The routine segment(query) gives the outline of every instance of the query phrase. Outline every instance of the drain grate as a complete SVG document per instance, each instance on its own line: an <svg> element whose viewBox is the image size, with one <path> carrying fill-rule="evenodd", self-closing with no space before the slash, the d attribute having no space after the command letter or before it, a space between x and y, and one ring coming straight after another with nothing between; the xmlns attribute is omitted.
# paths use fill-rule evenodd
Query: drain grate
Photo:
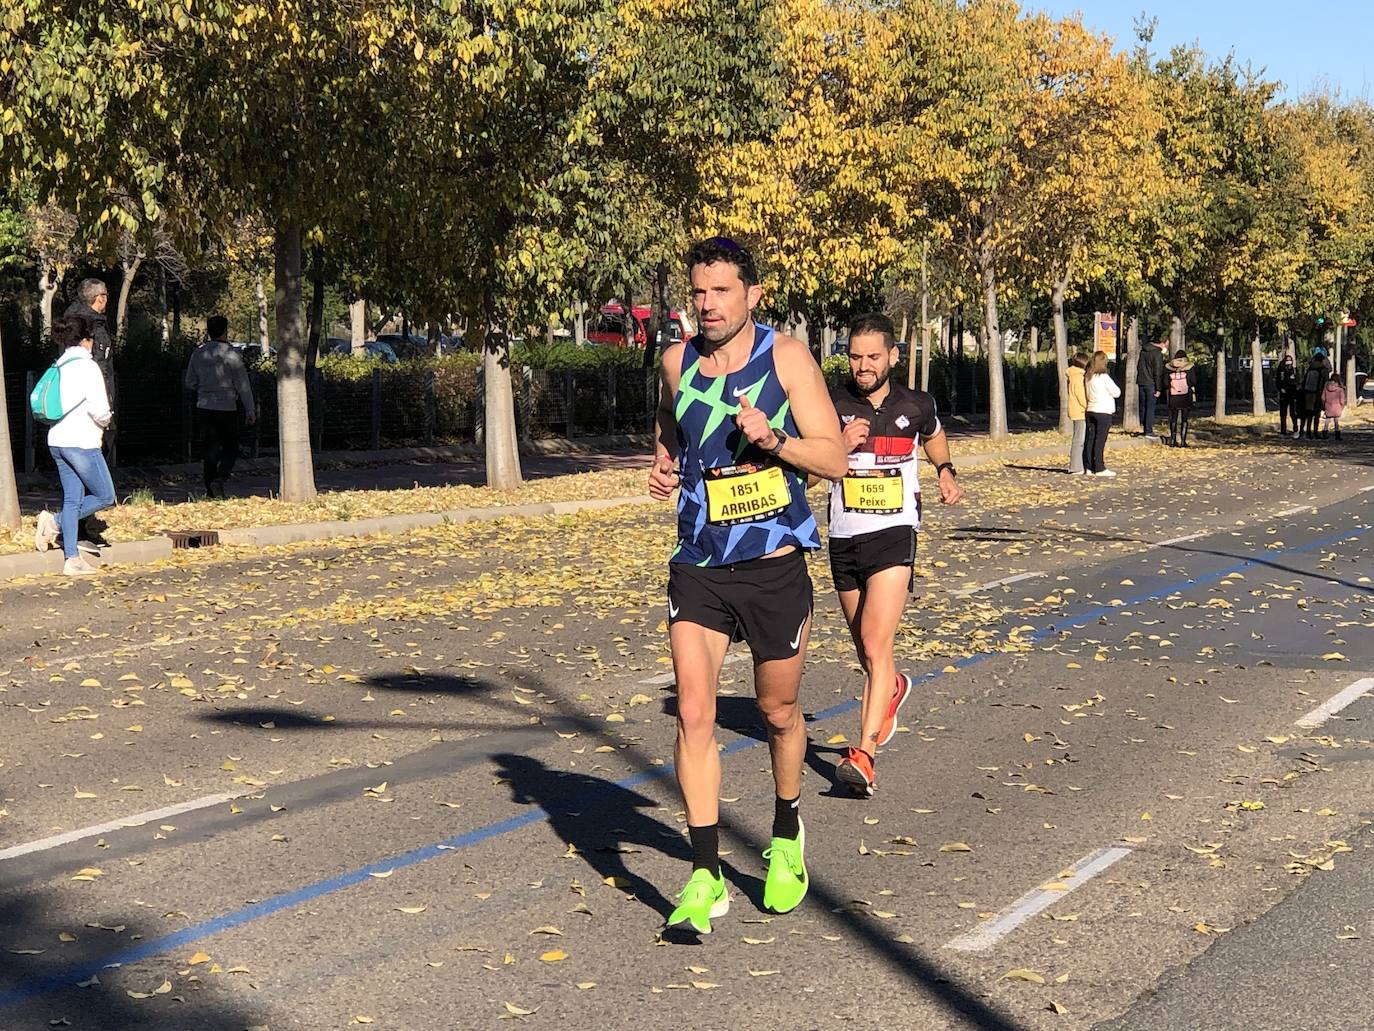
<svg viewBox="0 0 1374 1031"><path fill-rule="evenodd" d="M211 530L200 530L198 531L170 531L166 534L171 540L174 549L185 549L215 546L219 544L219 536L217 531Z"/></svg>

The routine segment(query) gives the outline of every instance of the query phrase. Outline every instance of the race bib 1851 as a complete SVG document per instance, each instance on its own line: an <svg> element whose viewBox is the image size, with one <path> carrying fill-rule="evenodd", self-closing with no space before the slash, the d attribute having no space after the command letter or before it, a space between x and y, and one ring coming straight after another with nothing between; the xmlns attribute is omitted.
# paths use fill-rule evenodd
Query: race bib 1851
<svg viewBox="0 0 1374 1031"><path fill-rule="evenodd" d="M708 505L708 522L718 525L727 525L765 520L785 511L790 501L789 489L783 470L777 466L762 467L747 463L734 466L705 469L705 483Z"/></svg>
<svg viewBox="0 0 1374 1031"><path fill-rule="evenodd" d="M904 510L903 478L901 468L866 468L851 470L842 480L842 495L843 507L846 512L881 514L897 514Z"/></svg>

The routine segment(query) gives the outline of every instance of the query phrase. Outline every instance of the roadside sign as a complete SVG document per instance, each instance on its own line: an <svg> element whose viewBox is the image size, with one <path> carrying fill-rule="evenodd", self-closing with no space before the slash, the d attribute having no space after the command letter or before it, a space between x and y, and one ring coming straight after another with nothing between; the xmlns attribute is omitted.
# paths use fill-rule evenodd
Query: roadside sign
<svg viewBox="0 0 1374 1031"><path fill-rule="evenodd" d="M1095 349L1114 354L1117 342L1118 316L1114 313L1097 312L1095 316Z"/></svg>

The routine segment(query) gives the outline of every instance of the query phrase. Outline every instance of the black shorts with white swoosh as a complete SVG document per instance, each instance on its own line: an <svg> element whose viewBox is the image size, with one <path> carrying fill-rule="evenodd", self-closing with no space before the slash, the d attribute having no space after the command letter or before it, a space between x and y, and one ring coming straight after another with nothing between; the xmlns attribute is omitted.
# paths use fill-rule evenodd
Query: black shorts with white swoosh
<svg viewBox="0 0 1374 1031"><path fill-rule="evenodd" d="M713 567L702 567L681 563L669 563L668 607L669 623L690 622L727 635L734 641L746 641L756 659L766 661L795 657L801 651L803 631L812 612L813 588L803 553L796 551L784 555Z"/></svg>

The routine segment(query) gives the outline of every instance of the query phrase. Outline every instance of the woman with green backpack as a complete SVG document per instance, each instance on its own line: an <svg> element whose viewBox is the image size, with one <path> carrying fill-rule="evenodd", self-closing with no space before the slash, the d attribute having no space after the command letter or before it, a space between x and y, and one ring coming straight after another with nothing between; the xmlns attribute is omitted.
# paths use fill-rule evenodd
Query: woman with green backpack
<svg viewBox="0 0 1374 1031"><path fill-rule="evenodd" d="M70 576L90 575L97 570L81 556L78 545L78 521L116 503L111 475L101 450L104 430L113 418L103 374L90 353L93 345L91 325L83 316L70 316L53 322L52 339L61 352L56 363L39 381L30 400L34 415L50 423L48 446L56 464L63 489L63 504L59 518L45 510L39 514L35 545L38 551L47 551L60 533L64 558L63 573Z"/></svg>

